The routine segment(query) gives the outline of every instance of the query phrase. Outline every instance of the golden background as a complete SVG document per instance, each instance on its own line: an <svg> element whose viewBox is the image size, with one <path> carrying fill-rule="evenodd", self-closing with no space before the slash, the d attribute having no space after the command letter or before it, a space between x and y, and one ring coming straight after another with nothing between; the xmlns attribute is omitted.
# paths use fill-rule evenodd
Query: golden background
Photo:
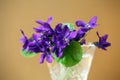
<svg viewBox="0 0 120 80"><path fill-rule="evenodd" d="M32 28L37 26L37 25L34 20L47 20L48 15L49 16L53 16L53 20L52 24L53 28L58 22L70 22L74 23L76 20L81 19L87 22L89 21L89 19L95 15L98 16L98 22L99 26L97 28L90 32L88 36L88 40L91 41L95 41L98 39L95 33L97 30L102 35L106 33L110 35L109 36L108 41L112 43L112 44L111 48L110 46L107 51L105 51L98 49L96 50L93 62L93 64L90 71L89 78L88 80L120 80L120 52L119 54L120 45L119 40L120 42L120 0L0 0L0 80L50 80L50 76L47 67L45 63L41 65L38 63L40 54L35 57L30 59L26 59L20 55L20 50L22 45L20 44L19 40L21 36L21 34L19 30L22 29L24 30L26 35L30 36L33 32Z"/></svg>

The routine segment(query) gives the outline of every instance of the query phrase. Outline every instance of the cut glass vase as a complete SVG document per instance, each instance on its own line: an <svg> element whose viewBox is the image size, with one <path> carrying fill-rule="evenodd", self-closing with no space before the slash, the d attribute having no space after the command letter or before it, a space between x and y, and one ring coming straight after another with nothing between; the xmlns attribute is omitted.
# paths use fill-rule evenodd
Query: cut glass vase
<svg viewBox="0 0 120 80"><path fill-rule="evenodd" d="M93 44L89 43L90 44L82 45L83 53L83 55L81 61L77 64L74 66L70 67L66 67L59 63L57 63L53 61L53 62L49 64L48 62L47 66L48 64L49 73L50 71L51 80L87 80L90 69L92 63L93 55L94 57L95 48L96 48Z"/></svg>

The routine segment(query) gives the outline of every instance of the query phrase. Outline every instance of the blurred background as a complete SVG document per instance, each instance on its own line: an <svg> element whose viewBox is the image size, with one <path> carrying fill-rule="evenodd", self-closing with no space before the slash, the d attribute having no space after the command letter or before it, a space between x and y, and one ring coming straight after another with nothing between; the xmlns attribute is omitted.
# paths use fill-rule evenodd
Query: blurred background
<svg viewBox="0 0 120 80"><path fill-rule="evenodd" d="M92 66L90 72L88 80L120 80L120 55L119 51L120 47L120 17L120 0L0 0L0 52L0 80L51 80L50 77L46 63L42 64L43 65L39 64L39 54L36 56L30 59L26 59L20 55L20 52L22 44L20 44L19 40L21 36L20 29L23 29L25 33L29 38L33 32L33 27L35 27L39 25L34 22L37 20L42 20L46 21L48 16L52 16L53 18L52 24L51 24L53 28L59 22L70 22L75 23L76 20L81 19L86 22L88 22L94 15L98 16L98 22L96 22L100 25L95 29L91 31L87 38L89 42L98 40L98 39L95 33L97 31L99 31L100 35L109 34L109 36L108 41L112 43L112 44L111 48L110 46L107 51L99 50L101 49L96 49L96 50Z"/></svg>

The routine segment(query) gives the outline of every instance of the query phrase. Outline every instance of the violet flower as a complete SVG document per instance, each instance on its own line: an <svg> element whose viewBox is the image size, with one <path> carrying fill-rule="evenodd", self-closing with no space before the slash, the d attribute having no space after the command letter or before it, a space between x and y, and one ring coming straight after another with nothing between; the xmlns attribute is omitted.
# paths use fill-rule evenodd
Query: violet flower
<svg viewBox="0 0 120 80"><path fill-rule="evenodd" d="M48 18L47 22L44 22L40 20L38 20L35 22L41 25L36 28L33 28L35 32L45 34L49 36L52 36L53 32L52 28L51 28L50 24L52 20L52 17L48 17Z"/></svg>
<svg viewBox="0 0 120 80"><path fill-rule="evenodd" d="M99 42L95 42L94 44L99 48L104 49L102 50L107 50L106 47L108 47L112 44L106 41L108 37L108 35L107 34L103 36L100 37L98 32L96 32L99 39Z"/></svg>
<svg viewBox="0 0 120 80"><path fill-rule="evenodd" d="M55 29L55 34L57 38L58 41L62 41L63 43L67 45L70 41L70 40L75 38L77 34L77 32L75 31L70 31L70 30L67 25L58 24ZM61 44L62 44L62 43L61 42Z"/></svg>
<svg viewBox="0 0 120 80"><path fill-rule="evenodd" d="M50 53L46 54L48 53L45 53L41 54L39 61L41 65L43 63L45 58L47 59L45 60L49 63L53 62L52 61L52 55Z"/></svg>
<svg viewBox="0 0 120 80"><path fill-rule="evenodd" d="M83 32L80 28L77 32L77 34L75 38L73 39L77 41L78 41L82 38L84 37L85 33L86 32Z"/></svg>
<svg viewBox="0 0 120 80"><path fill-rule="evenodd" d="M27 38L22 30L20 30L22 34L22 39L21 37L20 42L24 43L23 44L22 50L26 50L28 52L33 52L37 53L41 51L40 50L38 46L37 46L35 41L34 41L32 37L29 39Z"/></svg>
<svg viewBox="0 0 120 80"><path fill-rule="evenodd" d="M41 48L41 45L43 41L41 40L39 41L40 36L39 38L39 36L41 35L37 34L33 34L32 37L32 42L29 42L28 46L30 51L33 52L38 53L43 51L44 50L45 52L45 48L42 46Z"/></svg>
<svg viewBox="0 0 120 80"><path fill-rule="evenodd" d="M40 57L40 63L43 63L45 58L47 59L45 60L49 63L53 62L52 61L52 56L50 52L51 39L50 41L49 37L45 36L46 35L37 34L33 34L33 37L35 44L32 44L35 46L31 49L35 52L35 51L39 51L43 53L42 54ZM30 46L30 45L29 44L29 46Z"/></svg>
<svg viewBox="0 0 120 80"><path fill-rule="evenodd" d="M21 29L22 37L20 40L23 44L24 42L23 46L23 50L25 50L31 52L39 53L42 52L43 53L40 58L40 63L43 63L45 58L46 58L46 61L50 63L52 62L52 55L50 54L50 50L49 49L51 44L50 43L50 39L46 36L42 34L38 33L39 34L33 34L31 38L29 39L27 39L27 38L22 30Z"/></svg>
<svg viewBox="0 0 120 80"><path fill-rule="evenodd" d="M22 36L20 40L21 43L23 43L22 50L28 49L27 48L30 41L30 38L28 41L28 39L25 35L23 31L24 30L20 30L22 34Z"/></svg>
<svg viewBox="0 0 120 80"><path fill-rule="evenodd" d="M77 20L76 22L76 26L81 27L81 29L83 32L87 32L87 31L96 27L97 26L96 21L97 23L97 16L94 16L87 24L81 20Z"/></svg>
<svg viewBox="0 0 120 80"><path fill-rule="evenodd" d="M34 27L34 31L38 33L34 34L32 34L32 35L29 39L27 38L22 30L20 30L22 34L22 38L20 40L23 44L23 45L22 49L24 53L22 54L27 54L27 52L30 56L33 53L42 53L39 60L40 63L43 63L45 60L45 58L48 63L49 63L53 62L52 61L53 56L55 60L54 54L60 59L61 59L65 56L66 56L67 59L65 60L69 60L70 57L67 57L65 54L64 56L63 51L66 47L67 50L67 46L70 44L71 45L70 41L71 42L72 41L77 42L75 41L79 42L78 44L82 45L85 44L86 44L86 42L85 38L88 31L96 27L97 26L96 21L97 23L97 18L95 15L87 24L85 23L81 20L77 20L76 22L76 26L81 27L77 30L74 30L74 25L67 24L63 24L61 23L57 24L54 30L52 29L50 24L52 20L52 17L48 17L48 20L44 22L45 21L38 20L35 22L39 24L39 26L35 28ZM102 49L105 50L106 50L107 47L111 45L109 42L107 42L108 35L105 35L100 37L97 31L97 36L99 37L99 41L98 42L94 42L94 43L97 47ZM74 48L74 46L73 45L73 50L78 49L78 48ZM72 48L68 49L71 50L71 49ZM76 44L77 44L77 43L73 43ZM76 53L75 55L77 56ZM29 55L24 55L27 56ZM77 46L79 47L79 45ZM24 51L25 49L25 53ZM67 55L69 55L68 53ZM66 64L65 62L64 64ZM71 59L70 60L71 62Z"/></svg>
<svg viewBox="0 0 120 80"><path fill-rule="evenodd" d="M76 31L70 31L70 30L67 25L62 25L61 23L57 25L55 29L54 36L53 35L52 40L53 44L56 44L52 47L52 51L55 52L55 53L57 57L61 57L62 55L63 49L68 45L70 41L76 37L77 33Z"/></svg>

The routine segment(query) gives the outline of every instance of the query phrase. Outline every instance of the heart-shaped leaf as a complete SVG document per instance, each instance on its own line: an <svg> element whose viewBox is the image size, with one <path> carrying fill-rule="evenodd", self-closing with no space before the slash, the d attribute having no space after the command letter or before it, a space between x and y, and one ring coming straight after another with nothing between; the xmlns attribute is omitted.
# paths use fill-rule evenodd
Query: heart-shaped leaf
<svg viewBox="0 0 120 80"><path fill-rule="evenodd" d="M55 57L53 58L57 61L55 62L58 62L62 64L67 67L71 67L77 64L78 63L79 63L82 58L82 49L79 43L78 42L73 40L73 42L72 40L68 46L66 46L66 47L63 51L63 56L60 58Z"/></svg>
<svg viewBox="0 0 120 80"><path fill-rule="evenodd" d="M21 53L21 55L25 57L26 58L31 58L35 56L37 54L35 53L29 52L25 50L22 50Z"/></svg>

